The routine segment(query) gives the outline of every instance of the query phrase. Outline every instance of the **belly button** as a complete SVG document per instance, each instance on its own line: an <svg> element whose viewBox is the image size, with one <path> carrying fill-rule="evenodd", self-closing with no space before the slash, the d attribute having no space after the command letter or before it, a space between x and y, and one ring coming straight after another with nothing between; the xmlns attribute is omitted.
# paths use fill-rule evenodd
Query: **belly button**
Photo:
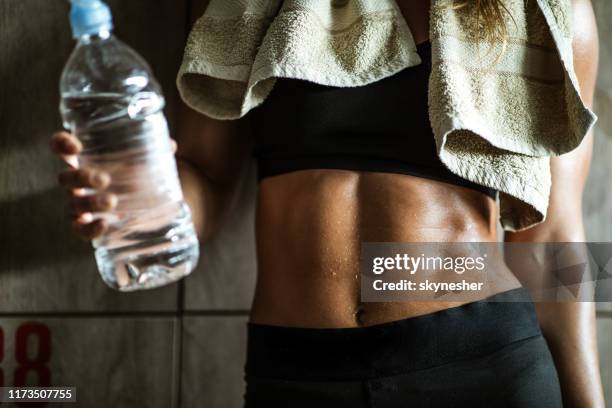
<svg viewBox="0 0 612 408"><path fill-rule="evenodd" d="M355 322L360 326L364 325L364 320L363 322L364 314L365 312L361 306L359 306L355 311L353 315L354 315Z"/></svg>

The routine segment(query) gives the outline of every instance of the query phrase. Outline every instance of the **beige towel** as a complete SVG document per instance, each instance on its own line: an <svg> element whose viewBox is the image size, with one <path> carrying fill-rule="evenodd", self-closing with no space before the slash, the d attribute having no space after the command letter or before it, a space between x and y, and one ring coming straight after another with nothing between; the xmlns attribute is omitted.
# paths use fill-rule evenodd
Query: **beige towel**
<svg viewBox="0 0 612 408"><path fill-rule="evenodd" d="M572 61L570 0L505 0L512 16L507 19L510 36L507 44L480 45L474 17L467 8L458 10L448 7L448 0L432 0L431 33L434 66L430 79L430 119L441 160L453 172L467 179L500 190L500 220L505 230L521 230L542 221L546 214L550 189L549 157L570 151L578 145L595 121L595 116L581 101ZM177 83L184 101L193 108L214 118L225 119L239 118L263 102L271 90L277 77L299 78L333 86L358 86L373 82L421 62L408 27L394 0L350 0L343 2L331 0L212 0L206 12L196 23L189 37Z"/></svg>

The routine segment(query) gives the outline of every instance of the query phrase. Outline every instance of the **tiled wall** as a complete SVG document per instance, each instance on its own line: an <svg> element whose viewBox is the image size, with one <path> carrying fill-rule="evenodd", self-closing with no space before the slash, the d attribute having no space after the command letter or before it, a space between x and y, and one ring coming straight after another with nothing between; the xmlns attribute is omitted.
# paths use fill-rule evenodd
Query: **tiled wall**
<svg viewBox="0 0 612 408"><path fill-rule="evenodd" d="M5 385L45 382L78 387L78 407L239 407L243 390L242 367L244 361L245 323L254 284L253 212L237 211L243 218L230 217L224 231L204 247L199 268L188 279L167 288L123 295L106 288L97 274L90 247L71 235L63 210L63 197L54 180L61 165L48 151L48 135L59 126L57 84L59 75L73 45L67 24L68 2L57 0L0 0L0 381ZM189 22L203 10L204 2L196 0L111 0L118 36L136 48L150 62L163 85L168 101L167 113L173 125L178 95L173 84ZM600 111L606 111L598 127L592 176L587 189L585 210L590 241L612 241L612 191L608 188L612 165L612 37L612 5L604 0L595 1L602 35L602 66L597 102ZM612 307L602 304L599 319L601 360L608 401L612 401ZM253 183L246 183L232 205L252 208L248 200ZM239 243L232 240L236 235L243 238Z"/></svg>

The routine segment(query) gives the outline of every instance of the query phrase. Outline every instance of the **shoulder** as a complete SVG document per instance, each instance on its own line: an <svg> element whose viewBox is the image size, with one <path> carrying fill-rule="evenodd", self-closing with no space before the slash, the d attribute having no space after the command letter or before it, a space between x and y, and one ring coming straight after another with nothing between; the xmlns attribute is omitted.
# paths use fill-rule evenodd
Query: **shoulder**
<svg viewBox="0 0 612 408"><path fill-rule="evenodd" d="M583 99L590 105L592 100L596 81L599 52L599 41L596 20L591 0L571 0L572 8L572 15L573 37L572 45L574 57L574 68L581 88Z"/></svg>

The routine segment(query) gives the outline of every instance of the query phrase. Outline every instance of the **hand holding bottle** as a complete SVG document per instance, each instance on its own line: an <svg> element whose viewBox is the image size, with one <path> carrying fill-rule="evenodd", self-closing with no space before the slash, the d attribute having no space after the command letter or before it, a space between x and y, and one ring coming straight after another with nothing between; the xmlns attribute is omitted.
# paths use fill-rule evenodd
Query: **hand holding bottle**
<svg viewBox="0 0 612 408"><path fill-rule="evenodd" d="M61 112L65 128L72 133L58 133L52 137L52 147L72 167L60 175L60 182L71 191L70 207L74 217L73 227L80 235L92 240L99 271L104 281L114 289L129 291L161 286L186 276L195 268L199 255L199 245L188 206L184 202L174 155L174 145L169 136L168 126L163 111L165 100L148 64L133 50L112 34L112 19L108 6L100 0L72 0L71 22L74 36L78 42L63 72L60 84Z"/></svg>

